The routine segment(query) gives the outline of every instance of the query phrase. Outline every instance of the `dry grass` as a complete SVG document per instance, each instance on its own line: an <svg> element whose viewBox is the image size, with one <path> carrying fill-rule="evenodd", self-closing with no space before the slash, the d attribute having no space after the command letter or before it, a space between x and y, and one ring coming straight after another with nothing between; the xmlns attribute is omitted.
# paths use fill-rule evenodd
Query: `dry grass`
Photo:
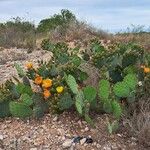
<svg viewBox="0 0 150 150"><path fill-rule="evenodd" d="M43 35L37 35L39 38L37 43L43 39L47 38L49 38L51 42L58 42L62 41L65 42L80 41L82 43L86 41L88 41L92 39L93 38L97 38L101 40L102 39L109 40L113 38L113 36L102 30L98 30L95 28L83 22L71 22L68 26L67 28L63 28L58 26L55 30L51 31L45 35L44 33L44 38L41 36Z"/></svg>
<svg viewBox="0 0 150 150"><path fill-rule="evenodd" d="M124 34L119 34L115 35L115 40L118 42L125 42L126 43L131 42L135 42L143 46L144 46L145 49L149 51L150 51L150 33L126 33Z"/></svg>

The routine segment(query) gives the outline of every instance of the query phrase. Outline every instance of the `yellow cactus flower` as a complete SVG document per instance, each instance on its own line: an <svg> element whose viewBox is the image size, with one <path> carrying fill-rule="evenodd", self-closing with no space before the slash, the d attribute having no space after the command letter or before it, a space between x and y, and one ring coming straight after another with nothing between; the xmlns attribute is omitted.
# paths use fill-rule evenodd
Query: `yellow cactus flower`
<svg viewBox="0 0 150 150"><path fill-rule="evenodd" d="M50 91L46 89L45 88L43 94L45 99L49 98L51 95Z"/></svg>
<svg viewBox="0 0 150 150"><path fill-rule="evenodd" d="M33 66L32 62L28 62L26 65L27 69L32 69L33 67Z"/></svg>
<svg viewBox="0 0 150 150"><path fill-rule="evenodd" d="M52 80L50 79L44 79L42 83L42 87L45 88L50 88L52 85Z"/></svg>
<svg viewBox="0 0 150 150"><path fill-rule="evenodd" d="M34 79L34 83L38 85L42 84L43 79L42 78L41 76L36 76L35 81Z"/></svg>
<svg viewBox="0 0 150 150"><path fill-rule="evenodd" d="M56 90L58 93L62 93L64 89L63 86L58 86L56 89Z"/></svg>
<svg viewBox="0 0 150 150"><path fill-rule="evenodd" d="M149 73L150 72L150 68L146 67L144 67L144 71L145 73Z"/></svg>

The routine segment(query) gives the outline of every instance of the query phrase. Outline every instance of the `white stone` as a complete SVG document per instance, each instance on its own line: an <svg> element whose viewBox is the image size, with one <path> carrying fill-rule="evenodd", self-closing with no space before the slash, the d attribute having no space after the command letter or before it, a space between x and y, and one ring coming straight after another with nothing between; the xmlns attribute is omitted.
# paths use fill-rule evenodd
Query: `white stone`
<svg viewBox="0 0 150 150"><path fill-rule="evenodd" d="M55 122L58 120L58 116L55 116L53 119L54 123Z"/></svg>
<svg viewBox="0 0 150 150"><path fill-rule="evenodd" d="M69 148L72 146L73 140L71 139L67 139L62 145L62 146L64 149Z"/></svg>
<svg viewBox="0 0 150 150"><path fill-rule="evenodd" d="M82 145L86 142L86 138L84 138L80 140L80 144Z"/></svg>
<svg viewBox="0 0 150 150"><path fill-rule="evenodd" d="M30 148L30 150L37 150L37 148Z"/></svg>
<svg viewBox="0 0 150 150"><path fill-rule="evenodd" d="M0 140L3 140L4 139L3 135L0 135Z"/></svg>
<svg viewBox="0 0 150 150"><path fill-rule="evenodd" d="M84 130L85 132L89 131L89 128L87 126Z"/></svg>

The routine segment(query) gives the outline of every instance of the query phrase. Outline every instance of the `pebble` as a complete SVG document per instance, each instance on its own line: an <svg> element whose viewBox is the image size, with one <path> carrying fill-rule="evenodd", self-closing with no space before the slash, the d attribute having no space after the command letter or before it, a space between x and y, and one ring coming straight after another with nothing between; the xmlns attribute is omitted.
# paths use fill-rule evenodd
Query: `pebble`
<svg viewBox="0 0 150 150"><path fill-rule="evenodd" d="M30 150L37 150L37 148L30 148Z"/></svg>
<svg viewBox="0 0 150 150"><path fill-rule="evenodd" d="M3 135L0 135L0 140L3 140L4 139Z"/></svg>
<svg viewBox="0 0 150 150"><path fill-rule="evenodd" d="M58 116L55 116L53 119L54 122L58 121Z"/></svg>
<svg viewBox="0 0 150 150"><path fill-rule="evenodd" d="M87 126L84 130L85 132L89 131L89 128Z"/></svg>
<svg viewBox="0 0 150 150"><path fill-rule="evenodd" d="M80 140L80 144L82 145L86 142L86 138L84 138Z"/></svg>
<svg viewBox="0 0 150 150"><path fill-rule="evenodd" d="M72 146L73 140L72 139L68 139L65 141L64 142L62 145L63 149L70 148Z"/></svg>
<svg viewBox="0 0 150 150"><path fill-rule="evenodd" d="M98 149L102 147L100 146L102 145L98 144L96 146Z"/></svg>

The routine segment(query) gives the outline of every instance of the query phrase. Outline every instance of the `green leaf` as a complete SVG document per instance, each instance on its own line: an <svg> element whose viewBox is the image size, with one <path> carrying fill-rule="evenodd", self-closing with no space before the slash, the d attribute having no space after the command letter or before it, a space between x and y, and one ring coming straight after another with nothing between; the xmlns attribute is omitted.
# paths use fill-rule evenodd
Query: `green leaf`
<svg viewBox="0 0 150 150"><path fill-rule="evenodd" d="M85 99L89 101L87 102L91 102L90 103L96 98L96 93L97 95L96 90L95 88L91 86L88 86L84 88L83 91Z"/></svg>
<svg viewBox="0 0 150 150"><path fill-rule="evenodd" d="M77 94L78 92L78 84L77 84L75 79L72 75L68 75L68 76L66 81L71 90L74 94Z"/></svg>
<svg viewBox="0 0 150 150"><path fill-rule="evenodd" d="M99 83L99 85L98 94L102 101L106 101L108 99L110 91L110 84L108 80L101 80Z"/></svg>
<svg viewBox="0 0 150 150"><path fill-rule="evenodd" d="M84 100L84 95L82 91L79 91L77 94L75 100L76 98L75 106L76 104L76 108L79 114L82 115L83 114Z"/></svg>
<svg viewBox="0 0 150 150"><path fill-rule="evenodd" d="M25 93L26 94L22 94L20 100L21 98L22 102L28 106L31 106L33 103L32 99L29 95Z"/></svg>

